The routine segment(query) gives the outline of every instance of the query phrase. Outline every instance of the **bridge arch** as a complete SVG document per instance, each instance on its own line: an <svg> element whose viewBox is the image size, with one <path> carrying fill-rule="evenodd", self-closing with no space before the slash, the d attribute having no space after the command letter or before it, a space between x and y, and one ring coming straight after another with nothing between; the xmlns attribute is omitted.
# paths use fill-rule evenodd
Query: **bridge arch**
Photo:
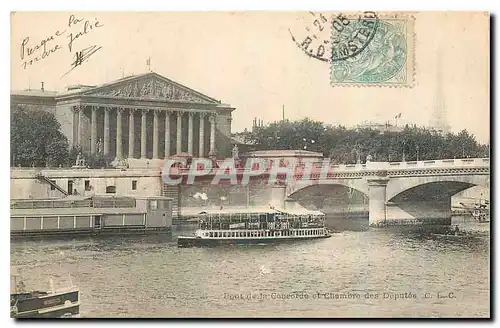
<svg viewBox="0 0 500 328"><path fill-rule="evenodd" d="M438 192L444 193L440 196L446 197L450 197L462 191L474 186L488 186L489 182L489 175L461 175L457 176L431 176L400 178L393 178L389 180L387 187L386 201L393 201L394 199L402 197L405 193L417 191L420 187L422 189L428 187L437 187Z"/></svg>
<svg viewBox="0 0 500 328"><path fill-rule="evenodd" d="M352 189L362 194L367 198L369 194L368 185L363 179L338 179L334 180L328 180L326 184L324 181L312 180L306 184L296 183L288 185L286 189L286 198L293 198L300 192L313 187L318 188L318 186L342 186L347 188Z"/></svg>

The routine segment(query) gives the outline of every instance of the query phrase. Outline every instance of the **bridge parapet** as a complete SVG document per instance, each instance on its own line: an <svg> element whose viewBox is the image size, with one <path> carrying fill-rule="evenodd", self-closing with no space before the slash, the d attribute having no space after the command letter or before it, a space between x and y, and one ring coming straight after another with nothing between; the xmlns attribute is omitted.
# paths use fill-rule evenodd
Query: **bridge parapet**
<svg viewBox="0 0 500 328"><path fill-rule="evenodd" d="M463 159L453 159L431 160L418 161L396 162L369 162L366 164L367 168L374 169L385 169L389 170L391 169L414 168L447 168L451 167L455 168L470 167L490 167L490 158L465 158Z"/></svg>
<svg viewBox="0 0 500 328"><path fill-rule="evenodd" d="M295 178L299 178L310 173L310 179L314 180L325 178L357 178L369 176L379 176L383 173L388 176L395 176L441 174L468 174L472 173L489 174L489 169L490 163L489 158L467 158L465 159L452 159L398 162L368 162L364 164L333 164L326 160L319 162L310 163L310 170L305 164L297 165L291 165L287 167ZM218 168L171 167L169 171L169 175L188 175L196 172L195 176L209 176L221 173ZM241 175L249 174L255 177L254 170L242 167L235 168L232 172ZM269 175L273 170L273 168L266 168L261 171L260 175ZM230 168L226 168L226 173L232 173Z"/></svg>

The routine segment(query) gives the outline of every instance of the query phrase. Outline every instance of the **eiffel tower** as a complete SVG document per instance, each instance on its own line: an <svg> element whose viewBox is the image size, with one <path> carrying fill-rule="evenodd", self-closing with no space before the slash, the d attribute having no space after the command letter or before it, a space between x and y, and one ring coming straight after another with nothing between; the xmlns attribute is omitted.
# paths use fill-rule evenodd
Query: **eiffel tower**
<svg viewBox="0 0 500 328"><path fill-rule="evenodd" d="M446 108L445 101L442 89L443 80L442 75L442 68L441 51L439 47L437 54L436 86L434 100L435 101L434 108L430 123L430 127L435 130L443 134L446 134L450 132L450 126L447 121Z"/></svg>

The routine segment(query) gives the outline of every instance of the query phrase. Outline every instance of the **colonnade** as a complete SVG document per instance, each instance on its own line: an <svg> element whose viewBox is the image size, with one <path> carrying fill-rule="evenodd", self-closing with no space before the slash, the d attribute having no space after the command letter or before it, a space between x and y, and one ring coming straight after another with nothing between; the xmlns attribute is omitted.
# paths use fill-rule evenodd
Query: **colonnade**
<svg viewBox="0 0 500 328"><path fill-rule="evenodd" d="M183 152L182 146L183 142L182 135L183 124L182 120L184 115L188 115L187 148L187 152L192 155L194 144L194 121L197 117L199 121L199 145L198 156L201 157L205 156L205 118L207 115L210 125L210 133L209 154L215 153L215 123L216 113L208 110L182 109L160 109L158 108L148 109L133 107L83 105L73 106L73 108L76 118L74 126L76 133L76 144L81 146L84 139L85 109L90 107L90 153L94 154L98 152L98 112L104 110L102 152L106 155L110 155L110 145L111 115L116 115L116 158L134 158L135 146L135 113L140 111L141 117L140 144L140 158L145 159L147 155L147 139L149 131L147 129L147 116L150 111L153 115L153 146L152 159L159 159L159 135L160 137L159 124L160 120L164 120L164 151L165 157L172 155L170 128L170 118L173 114L177 118L176 131L176 142L175 153L179 153ZM128 115L129 126L128 133L128 154L123 154L123 148L124 134L122 128L124 115Z"/></svg>

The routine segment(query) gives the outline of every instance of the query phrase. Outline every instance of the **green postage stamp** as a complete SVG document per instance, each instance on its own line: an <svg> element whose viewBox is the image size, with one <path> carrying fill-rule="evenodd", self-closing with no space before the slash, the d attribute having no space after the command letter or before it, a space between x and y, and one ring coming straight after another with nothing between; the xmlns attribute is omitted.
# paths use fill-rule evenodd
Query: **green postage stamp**
<svg viewBox="0 0 500 328"><path fill-rule="evenodd" d="M380 15L374 12L364 12L357 14L334 14L331 18L331 43L330 78L332 86L378 86L401 87L412 87L414 82L414 61L415 54L414 19L412 15L396 13Z"/></svg>

